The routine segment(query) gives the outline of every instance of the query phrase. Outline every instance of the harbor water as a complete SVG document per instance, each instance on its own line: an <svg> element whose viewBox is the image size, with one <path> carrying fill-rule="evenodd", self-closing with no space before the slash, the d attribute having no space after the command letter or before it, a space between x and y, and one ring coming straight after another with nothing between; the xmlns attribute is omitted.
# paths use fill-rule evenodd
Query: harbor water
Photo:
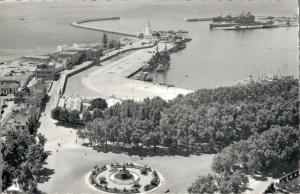
<svg viewBox="0 0 300 194"><path fill-rule="evenodd" d="M211 17L223 14L237 14L243 11L250 11L255 15L271 16L297 14L297 0L289 0L274 1L266 0L240 1L198 0L185 1L181 0L134 0L90 1L21 2L0 2L0 60L12 59L24 55L41 54L54 51L57 45L77 43L88 43L101 42L102 34L99 32L71 27L70 23L82 19L120 16L121 20L93 22L87 25L133 33L144 30L147 21L151 22L152 30L189 30L189 35L193 40L187 44L187 48L171 55L171 66L168 72L154 74L154 81L158 83L174 84L178 87L190 89L208 88L232 85L238 81L247 78L250 74L256 78L270 74L298 76L299 59L298 54L298 27L248 30L244 31L231 31L209 30L209 22L186 22L183 18L204 17ZM120 38L114 34L111 38Z"/></svg>

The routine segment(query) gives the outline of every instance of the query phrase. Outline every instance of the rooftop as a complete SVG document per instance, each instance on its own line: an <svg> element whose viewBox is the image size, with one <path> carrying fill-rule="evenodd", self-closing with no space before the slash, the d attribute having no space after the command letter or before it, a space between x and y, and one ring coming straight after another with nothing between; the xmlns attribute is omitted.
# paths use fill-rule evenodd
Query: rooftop
<svg viewBox="0 0 300 194"><path fill-rule="evenodd" d="M1 80L0 83L0 87L1 89L6 88L18 88L20 86L20 82L11 80Z"/></svg>
<svg viewBox="0 0 300 194"><path fill-rule="evenodd" d="M43 55L32 55L28 56L24 56L21 58L28 59L35 59L44 60L48 60L51 58L49 56Z"/></svg>

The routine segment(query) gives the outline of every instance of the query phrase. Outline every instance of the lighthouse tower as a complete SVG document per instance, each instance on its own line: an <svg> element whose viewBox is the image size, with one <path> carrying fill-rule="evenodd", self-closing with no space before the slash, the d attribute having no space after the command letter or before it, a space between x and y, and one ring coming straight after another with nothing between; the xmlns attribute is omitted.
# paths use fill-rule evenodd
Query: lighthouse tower
<svg viewBox="0 0 300 194"><path fill-rule="evenodd" d="M152 37L152 33L151 26L150 22L148 21L146 25L145 37L147 38L151 38Z"/></svg>

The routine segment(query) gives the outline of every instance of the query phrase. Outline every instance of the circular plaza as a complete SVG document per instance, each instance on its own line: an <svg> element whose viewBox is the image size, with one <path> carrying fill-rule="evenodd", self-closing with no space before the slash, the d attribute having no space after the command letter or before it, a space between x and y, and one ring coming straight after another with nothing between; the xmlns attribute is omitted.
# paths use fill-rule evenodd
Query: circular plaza
<svg viewBox="0 0 300 194"><path fill-rule="evenodd" d="M96 165L93 169L88 176L88 181L91 186L100 191L110 193L144 193L153 191L161 185L163 179L161 175L150 167L137 164L133 163L125 163L121 164L117 163L111 163L111 164L100 167Z"/></svg>

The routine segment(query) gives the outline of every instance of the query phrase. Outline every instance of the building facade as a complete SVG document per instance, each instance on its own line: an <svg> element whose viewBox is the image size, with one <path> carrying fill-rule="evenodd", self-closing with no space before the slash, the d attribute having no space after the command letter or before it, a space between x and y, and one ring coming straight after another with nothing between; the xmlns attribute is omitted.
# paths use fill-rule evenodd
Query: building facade
<svg viewBox="0 0 300 194"><path fill-rule="evenodd" d="M0 80L0 96L6 96L10 94L15 94L15 93L20 86L20 82L15 80Z"/></svg>
<svg viewBox="0 0 300 194"><path fill-rule="evenodd" d="M35 71L35 75L37 79L48 80L53 80L55 79L56 71L55 64L48 63L50 64L44 63L42 63L37 65L37 69Z"/></svg>

